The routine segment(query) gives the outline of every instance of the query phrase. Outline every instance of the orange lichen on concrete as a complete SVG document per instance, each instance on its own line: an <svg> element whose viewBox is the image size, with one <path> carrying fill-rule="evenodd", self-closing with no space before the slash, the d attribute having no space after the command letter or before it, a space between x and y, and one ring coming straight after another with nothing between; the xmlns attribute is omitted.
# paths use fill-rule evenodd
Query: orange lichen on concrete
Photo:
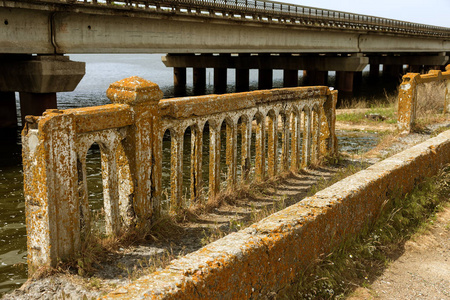
<svg viewBox="0 0 450 300"><path fill-rule="evenodd" d="M243 230L233 233L198 250L174 261L165 269L143 277L103 297L103 299L249 299L273 297L279 291L291 285L309 265L321 255L329 253L338 244L353 236L378 217L380 211L393 193L399 191L407 194L419 180L437 173L439 169L450 162L450 130L434 138L374 165L339 182L298 203L278 212Z"/></svg>
<svg viewBox="0 0 450 300"><path fill-rule="evenodd" d="M432 82L445 82L445 91L442 93L443 97L442 102L444 105L444 113L450 111L450 71L446 67L447 72L443 72L436 70L432 70L427 74L409 73L403 76L403 81L400 86L398 100L398 129L406 133L409 133L415 121L417 100L417 90L420 85Z"/></svg>
<svg viewBox="0 0 450 300"><path fill-rule="evenodd" d="M101 154L104 207L107 233L115 235L121 227L135 225L139 227L149 226L152 219L157 218L161 208L163 136L166 131L170 132L171 141L170 202L174 213L184 205L182 190L184 137L187 129L191 130L191 149L190 188L192 201L202 201L208 196L203 194L202 155L204 128L209 127L209 197L215 197L220 189L221 134L222 126L226 125L226 183L231 190L237 184L238 136L241 135L241 152L242 180L248 179L251 169L249 156L254 146L256 154L254 170L256 180L263 181L267 175L274 176L290 168L296 170L318 160L321 155L336 154L334 126L335 105L337 92L332 92L326 87L289 88L221 95L215 95L162 100L163 94L156 84L138 77L131 77L111 84L106 94L114 104L86 108L62 110L49 110L41 117L28 117L23 133L23 148L30 276L39 267L45 265L54 266L58 260L72 256L78 251L84 236L89 233L90 211L88 203L88 190L86 168L87 152L93 143L99 144ZM281 132L281 159L278 167L278 136ZM267 130L269 137L269 152L265 147ZM257 138L252 142L252 130ZM269 162L269 170L266 170L266 158ZM267 118L270 125L267 129Z"/></svg>

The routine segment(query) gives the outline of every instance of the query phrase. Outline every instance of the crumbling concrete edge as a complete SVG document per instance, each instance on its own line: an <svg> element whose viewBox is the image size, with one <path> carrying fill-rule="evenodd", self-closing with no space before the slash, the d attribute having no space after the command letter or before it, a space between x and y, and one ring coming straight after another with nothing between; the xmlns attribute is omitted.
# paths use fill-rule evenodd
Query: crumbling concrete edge
<svg viewBox="0 0 450 300"><path fill-rule="evenodd" d="M337 183L300 202L274 214L245 229L227 236L198 250L172 262L167 268L143 277L126 286L119 288L101 299L236 299L263 298L283 289L291 284L321 254L329 253L334 247L360 231L368 224L376 220L384 204L394 192L401 191L405 194L426 177L434 175L445 165L450 163L450 129L436 137L380 162Z"/></svg>

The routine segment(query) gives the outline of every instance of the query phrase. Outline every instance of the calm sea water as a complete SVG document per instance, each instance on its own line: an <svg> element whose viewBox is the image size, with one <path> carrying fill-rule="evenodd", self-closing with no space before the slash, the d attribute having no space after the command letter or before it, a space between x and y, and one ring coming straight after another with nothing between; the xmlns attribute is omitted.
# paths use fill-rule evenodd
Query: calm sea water
<svg viewBox="0 0 450 300"><path fill-rule="evenodd" d="M1 132L0 159L0 296L5 293L20 286L27 278L26 253L26 238L22 174L20 135L18 131ZM107 104L110 103L106 96L106 91L110 83L132 76L139 76L158 84L164 93L165 98L174 97L172 68L166 68L161 61L161 55L69 55L72 60L86 62L86 74L74 92L66 93L58 93L58 108L63 109ZM100 171L99 154L97 149L91 149L89 153L91 163L87 167L88 176L99 178ZM367 77L364 77L362 95L378 96L383 94L383 84L372 84ZM100 183L95 181L89 188L91 198L101 198L102 189ZM213 93L213 70L207 69L207 81L206 94ZM257 70L250 70L250 90L257 90ZM274 70L274 87L281 87L283 75L282 70ZM227 92L234 92L234 70L228 70L228 85ZM186 95L193 95L192 78L192 72L188 72ZM367 146L368 143L377 141L363 138L359 144ZM334 80L333 75L331 73L329 85L333 86ZM358 151L357 141L354 146L354 152ZM17 99L18 113L20 109Z"/></svg>

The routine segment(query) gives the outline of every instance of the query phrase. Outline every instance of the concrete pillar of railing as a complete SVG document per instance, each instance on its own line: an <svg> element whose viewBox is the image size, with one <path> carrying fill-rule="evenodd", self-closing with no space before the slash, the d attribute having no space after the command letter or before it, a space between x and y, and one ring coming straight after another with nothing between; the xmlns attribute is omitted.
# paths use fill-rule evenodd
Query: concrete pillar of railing
<svg viewBox="0 0 450 300"><path fill-rule="evenodd" d="M414 73L409 73L403 76L403 81L400 86L398 100L398 121L397 125L399 130L405 133L409 133L413 124L415 120L415 110L417 98L417 91L416 87L418 78L420 78L420 74Z"/></svg>
<svg viewBox="0 0 450 300"><path fill-rule="evenodd" d="M276 176L278 167L277 163L278 151L277 153L278 145L277 147L278 139L278 133L277 135L278 127L278 123L277 116L272 112L269 116L267 131L267 147L268 173L268 177L272 177Z"/></svg>
<svg viewBox="0 0 450 300"><path fill-rule="evenodd" d="M332 156L336 155L338 151L337 147L338 145L336 136L335 132L336 112L336 106L338 95L338 91L334 90L328 93L326 100L322 108L320 113L321 117L320 132L320 151L322 156Z"/></svg>
<svg viewBox="0 0 450 300"><path fill-rule="evenodd" d="M77 172L77 157L75 149L75 122L72 114L64 114L57 110L51 110L45 112L43 117L39 118L27 116L22 135L24 181L24 189L26 216L28 261L28 273L30 277L41 267L54 267L59 260L74 256L80 249L80 223Z"/></svg>
<svg viewBox="0 0 450 300"><path fill-rule="evenodd" d="M226 128L226 155L227 173L228 171L227 178L227 182L228 180L227 186L233 189L235 188L237 180L237 133L238 131L237 124L233 123L228 123L227 121Z"/></svg>
<svg viewBox="0 0 450 300"><path fill-rule="evenodd" d="M444 112L442 113L449 113L450 111L450 79L446 79L445 82L445 95ZM447 65L445 68L445 74L449 74L450 76L450 65Z"/></svg>
<svg viewBox="0 0 450 300"><path fill-rule="evenodd" d="M220 141L220 134L221 124L216 124L212 121L209 125L210 134L209 157L209 198L212 199L219 193L220 189L220 148L221 150Z"/></svg>
<svg viewBox="0 0 450 300"><path fill-rule="evenodd" d="M153 162L157 161L161 161L162 157L157 136L159 126L158 103L162 98L163 94L158 85L139 77L130 77L111 84L107 91L107 97L114 103L128 104L133 109L135 116L135 121L134 125L130 126L127 137L124 141L124 150L129 160L131 176L133 180L135 193L133 201L133 206L135 211L136 221L139 226L143 226L149 223L153 215L158 212L160 194L161 178L160 170L157 170Z"/></svg>

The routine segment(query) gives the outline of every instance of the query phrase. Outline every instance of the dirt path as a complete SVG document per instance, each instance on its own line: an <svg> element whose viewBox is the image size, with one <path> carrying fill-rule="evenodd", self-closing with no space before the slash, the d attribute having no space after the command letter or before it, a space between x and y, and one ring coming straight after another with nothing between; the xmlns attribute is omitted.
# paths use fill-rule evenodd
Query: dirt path
<svg viewBox="0 0 450 300"><path fill-rule="evenodd" d="M374 299L398 300L396 299L450 299L450 205L447 205L446 209L438 214L436 219L432 224L427 232L417 235L412 239L406 242L403 253L396 260L391 263L385 271L382 276L378 277L369 287L360 287L353 294L346 299L351 300Z"/></svg>

